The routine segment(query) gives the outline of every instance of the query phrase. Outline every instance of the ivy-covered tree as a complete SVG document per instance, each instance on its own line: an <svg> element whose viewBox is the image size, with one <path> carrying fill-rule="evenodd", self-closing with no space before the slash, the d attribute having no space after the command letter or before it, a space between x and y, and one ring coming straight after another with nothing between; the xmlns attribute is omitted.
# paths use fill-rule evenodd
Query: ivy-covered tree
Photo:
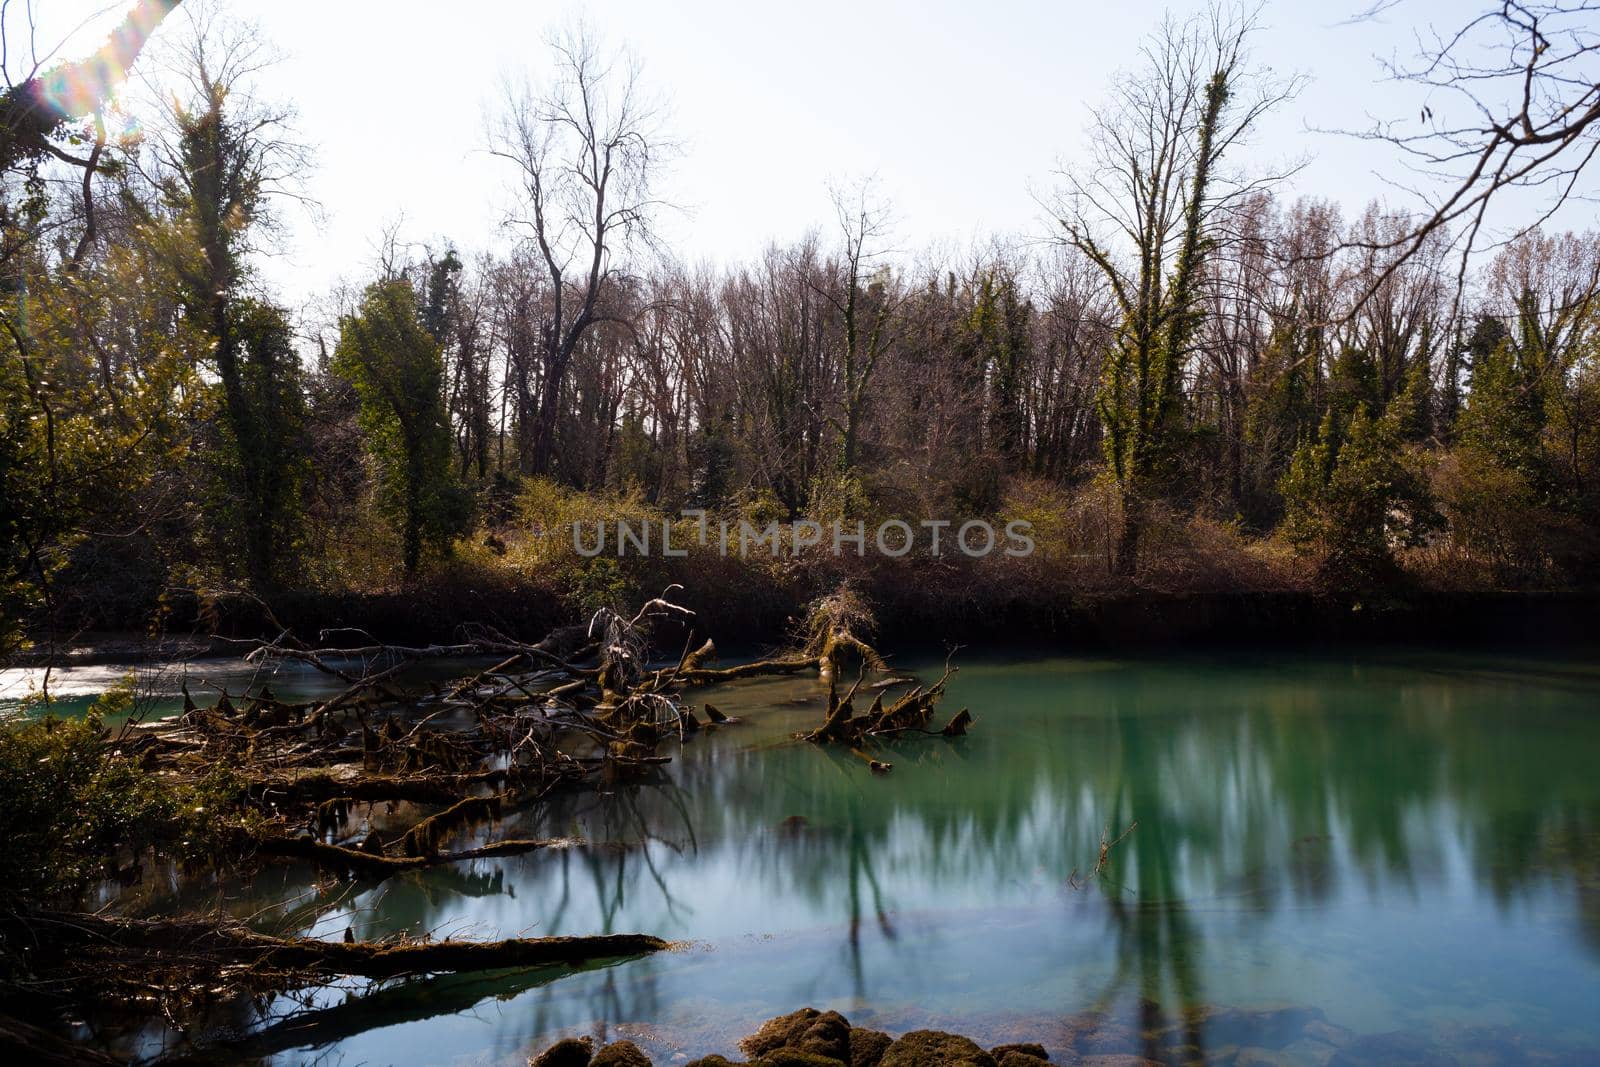
<svg viewBox="0 0 1600 1067"><path fill-rule="evenodd" d="M1220 210L1240 195L1242 183L1230 181L1222 162L1271 107L1294 91L1251 65L1247 43L1256 28L1253 15L1218 12L1183 24L1169 19L1146 48L1147 68L1123 77L1111 105L1095 117L1092 166L1085 174L1070 173L1060 213L1065 241L1099 269L1112 293L1121 322L1106 358L1098 408L1108 465L1117 485L1121 514L1114 551L1114 570L1121 575L1135 574L1148 501L1172 489L1184 439L1184 373L1203 314L1200 298L1206 260L1214 248L1214 222Z"/></svg>
<svg viewBox="0 0 1600 1067"><path fill-rule="evenodd" d="M333 371L353 384L360 401L359 419L374 464L378 506L391 519L402 539L404 571L415 574L426 551L448 553L452 540L466 529L471 513L469 500L452 475L450 434L443 395L443 363L437 343L422 325L412 287L404 280L391 280L368 287L358 313L340 319L340 338L332 360Z"/></svg>
<svg viewBox="0 0 1600 1067"><path fill-rule="evenodd" d="M282 309L248 298L231 308L229 330L237 345L235 393L227 398L229 417L218 421L225 440L219 456L219 492L224 504L212 518L222 527L219 544L242 544L246 574L259 583L276 584L298 556L303 536L302 490L307 474L309 447L305 438L306 408L304 386L291 328Z"/></svg>
<svg viewBox="0 0 1600 1067"><path fill-rule="evenodd" d="M1028 326L1033 309L1020 297L1014 277L991 271L983 277L968 324L975 350L975 370L985 387L987 406L987 445L1011 469L1017 469L1024 459L1027 445L1024 394L1030 345Z"/></svg>
<svg viewBox="0 0 1600 1067"><path fill-rule="evenodd" d="M260 65L263 46L251 28L222 20L199 24L179 47L176 68L182 88L171 97L165 128L147 149L158 198L150 204L132 187L123 201L147 227L173 232L180 238L167 245L178 274L178 296L185 319L206 338L203 362L212 373L218 400L215 450L206 458L214 481L208 496L223 503L221 513L213 516L218 558L210 569L222 576L240 575L257 585L270 585L290 569L299 493L307 452L302 432L304 405L299 362L284 313L257 300L251 253L258 248L257 231L271 224L271 201L301 162L302 150L286 135L287 111L270 107L252 97L249 87Z"/></svg>

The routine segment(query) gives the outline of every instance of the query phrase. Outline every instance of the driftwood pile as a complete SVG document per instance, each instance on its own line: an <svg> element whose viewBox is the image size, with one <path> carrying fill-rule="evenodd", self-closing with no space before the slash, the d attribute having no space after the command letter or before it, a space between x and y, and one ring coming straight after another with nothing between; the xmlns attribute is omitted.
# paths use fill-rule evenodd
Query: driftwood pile
<svg viewBox="0 0 1600 1067"><path fill-rule="evenodd" d="M181 714L123 727L117 747L173 781L201 782L222 768L239 783L246 817L238 817L236 856L247 862L306 861L337 877L371 882L428 866L545 849L631 847L625 844L507 837L471 844L467 833L562 790L601 788L650 778L669 758L656 752L661 742L738 722L707 703L700 717L684 698L686 690L743 678L817 671L830 680L825 720L800 740L849 746L880 772L891 766L863 751L869 745L910 734L961 735L973 720L964 708L940 732L928 728L951 671L929 687L894 678L871 686L877 694L865 714L853 711L857 695L883 660L861 637L864 612L847 590L818 602L796 650L757 662L717 669L711 641L695 642L693 614L671 601L671 589L631 616L601 610L586 627L562 628L531 645L487 629L451 645L313 647L286 633L248 649L246 659L265 668L293 660L342 682L335 696L313 701L283 701L266 686L201 707L187 693ZM141 920L103 915L36 914L12 919L0 936L37 942L37 967L82 996L173 1011L174 1006L236 993L294 989L347 976L374 978L622 957L658 951L668 943L645 934L522 939L483 943L421 939L339 943L269 936L215 917ZM495 656L494 665L417 692L404 675L422 660ZM651 624L667 618L691 636L671 666L650 666ZM855 682L841 699L837 679L853 668ZM908 684L902 696L886 702L885 694ZM385 819L373 820L374 805L385 806Z"/></svg>
<svg viewBox="0 0 1600 1067"><path fill-rule="evenodd" d="M864 714L856 715L855 702L863 680L861 674L843 698L838 695L836 679L831 680L827 711L822 726L798 736L815 743L847 744L877 772L887 772L893 766L866 753L862 746L878 741L895 739L907 735L964 736L975 720L968 708L962 708L939 730L930 730L929 726L953 670L947 662L943 675L932 686L915 685L911 679L888 679L873 686L877 691L870 706ZM885 706L884 695L891 687L910 683L913 687Z"/></svg>

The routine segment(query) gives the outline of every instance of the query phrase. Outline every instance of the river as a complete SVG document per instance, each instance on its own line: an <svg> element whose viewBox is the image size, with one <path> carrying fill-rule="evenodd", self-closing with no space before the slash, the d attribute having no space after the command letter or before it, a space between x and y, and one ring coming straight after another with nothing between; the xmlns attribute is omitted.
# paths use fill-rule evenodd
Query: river
<svg viewBox="0 0 1600 1067"><path fill-rule="evenodd" d="M753 680L697 694L744 721L661 749L673 759L659 783L566 797L511 816L483 837L571 837L640 847L543 852L428 870L352 891L297 867L272 867L244 886L186 886L146 907L215 902L274 926L332 938L407 933L483 937L641 931L686 942L679 951L592 969L420 979L361 997L342 987L312 998L313 1014L274 1024L242 1006L212 1032L246 1062L517 1064L559 1034L631 1037L663 1063L733 1047L761 1019L807 1005L841 1010L853 1023L895 1031L932 1025L987 1041L1039 1040L1064 1060L1097 1028L1106 1051L1139 1051L1152 1028L1191 1018L1193 1052L1221 1059L1256 1046L1285 1063L1374 1062L1600 1062L1600 666L1594 659L1366 649L1340 654L1274 653L1200 657L1000 659L964 653L943 708L971 707L978 721L966 739L908 739L883 750L892 772L875 776L858 757L788 740L820 718L826 691L816 678ZM83 667L55 677L56 690L81 703L118 672ZM190 664L191 688L245 682L239 663ZM298 669L270 679L283 697L323 692L321 678ZM174 1037L153 1025L128 1042L151 1054ZM166 704L179 676L171 669L147 676ZM899 665L936 675L937 662Z"/></svg>

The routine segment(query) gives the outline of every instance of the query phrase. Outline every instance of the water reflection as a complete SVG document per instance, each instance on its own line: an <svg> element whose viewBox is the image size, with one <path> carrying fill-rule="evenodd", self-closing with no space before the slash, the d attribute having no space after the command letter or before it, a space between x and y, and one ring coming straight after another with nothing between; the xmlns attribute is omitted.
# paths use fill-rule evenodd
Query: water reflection
<svg viewBox="0 0 1600 1067"><path fill-rule="evenodd" d="M989 1040L1037 1038L1059 1052L1136 1051L1159 1061L1229 1046L1300 1040L1307 1019L1346 1033L1440 1033L1470 1023L1600 1048L1600 778L1594 774L1600 681L1586 664L1426 658L1359 661L977 663L952 682L949 707L972 706L980 723L961 741L906 740L891 749L892 774L874 778L854 756L786 741L816 716L817 683L793 679L744 683L712 696L746 723L692 740L655 783L564 797L507 818L495 836L571 836L633 848L585 848L482 861L325 893L289 921L323 936L432 932L462 936L646 931L693 942L690 950L591 970L427 980L345 1003L342 990L322 995L313 1014L262 1032L251 1053L270 1058L297 1043L321 1047L331 1062L407 1062L416 1047L487 1062L520 1062L534 1041L561 1032L624 1033L659 1052L726 1052L753 1021L805 1004L842 1009L856 1023L896 1030L931 1024ZM302 894L309 875L294 871L234 902L241 913ZM1075 889L1068 878L1094 868L1101 839L1136 822L1098 878ZM1229 1012L1286 1004L1323 1013L1294 1015Z"/></svg>

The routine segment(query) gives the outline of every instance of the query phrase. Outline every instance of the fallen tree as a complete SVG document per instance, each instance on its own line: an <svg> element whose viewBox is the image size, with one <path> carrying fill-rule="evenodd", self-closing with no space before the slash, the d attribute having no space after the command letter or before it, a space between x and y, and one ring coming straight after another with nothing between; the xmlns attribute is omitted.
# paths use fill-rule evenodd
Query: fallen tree
<svg viewBox="0 0 1600 1067"><path fill-rule="evenodd" d="M19 774L49 777L54 766L82 768L84 786L103 791L111 818L125 818L118 781L142 797L137 834L126 840L114 827L88 840L68 827L42 833L39 841L89 840L100 852L82 857L131 883L153 849L203 871L296 861L365 885L413 872L496 857L559 850L617 850L635 845L508 834L497 838L491 828L559 791L602 789L652 776L671 758L657 751L663 741L731 727L740 721L706 702L697 713L686 697L694 689L747 678L815 672L830 683L826 720L807 740L861 747L927 729L952 670L926 688L904 678L873 684L877 696L867 715L853 714L853 699L883 660L865 639L871 614L848 588L816 602L792 648L751 663L718 668L715 643L694 632L698 620L667 591L631 614L603 609L584 627L564 627L531 644L482 627L455 643L420 646L309 644L284 631L245 650L246 660L265 668L285 660L307 665L339 683L331 698L290 702L263 685L201 705L186 692L180 713L108 729L92 718L52 736L50 729L14 754ZM0 900L0 994L48 1004L120 1002L174 1019L234 996L294 990L338 980L564 964L660 951L667 943L647 934L492 941L328 941L276 936L213 917L136 918L81 914L41 905L91 883L86 870L75 883ZM406 669L422 661L483 655L496 662L445 682L408 683ZM662 619L688 628L687 640L670 666L652 666L655 624ZM63 794L40 812L80 810L82 798ZM961 734L973 719L964 709L943 732ZM852 669L857 681L841 699L838 679ZM292 929L305 929L318 911L295 916ZM885 694L904 684L912 687L885 707ZM862 753L878 771L890 765Z"/></svg>
<svg viewBox="0 0 1600 1067"><path fill-rule="evenodd" d="M108 975L107 962L127 964L129 953L205 961L217 968L244 968L270 974L294 972L301 976L388 978L400 976L559 964L574 965L600 959L649 954L672 947L665 939L643 934L612 934L581 937L564 936L491 941L423 940L331 942L308 938L281 938L258 933L236 922L194 918L146 920L87 914L42 912L30 917L12 936L33 937L55 950L70 950L80 965ZM48 927L48 938L39 936Z"/></svg>
<svg viewBox="0 0 1600 1067"><path fill-rule="evenodd" d="M863 746L911 735L939 736L949 738L964 736L975 720L969 709L963 708L940 730L928 729L954 669L947 659L942 676L930 686L915 685L887 706L884 702L884 690L879 689L866 713L856 714L854 702L864 680L861 674L843 697L839 696L836 679L830 682L828 701L823 723L814 730L796 735L799 739L814 743L847 745L875 771L883 773L893 768L891 764L862 751Z"/></svg>

